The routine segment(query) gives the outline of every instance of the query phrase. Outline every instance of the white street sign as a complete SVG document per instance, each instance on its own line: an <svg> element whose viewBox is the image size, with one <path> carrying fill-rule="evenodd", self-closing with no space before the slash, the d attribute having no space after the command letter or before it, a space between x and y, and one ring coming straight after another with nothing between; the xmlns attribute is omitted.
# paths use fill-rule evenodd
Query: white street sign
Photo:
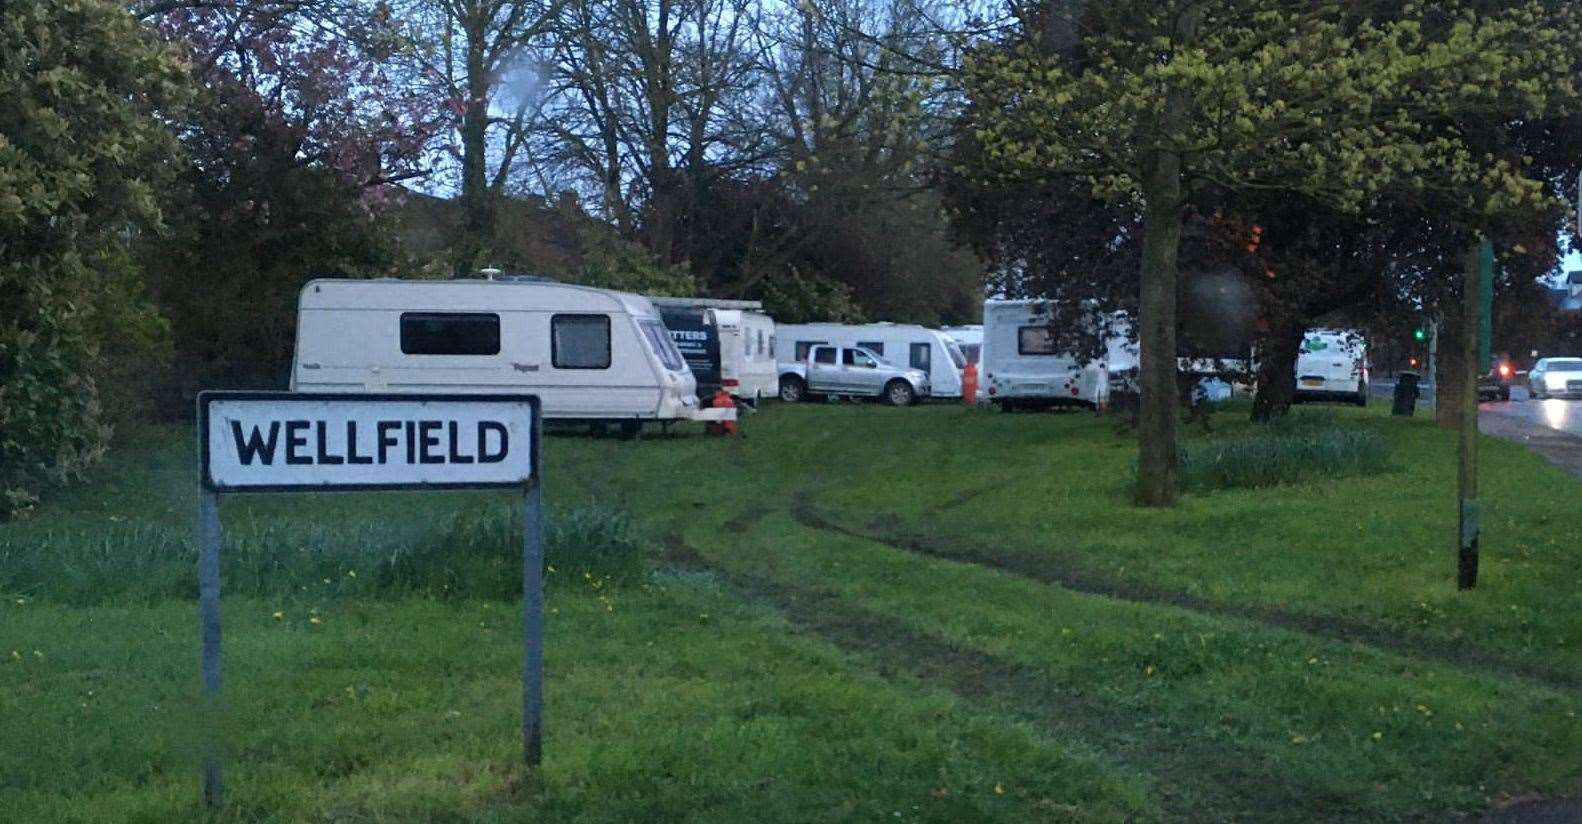
<svg viewBox="0 0 1582 824"><path fill-rule="evenodd" d="M346 394L329 395L256 392L207 392L200 399L203 481L206 488L221 492L353 489L523 487L533 473L536 399L520 396Z"/></svg>
<svg viewBox="0 0 1582 824"><path fill-rule="evenodd" d="M218 705L221 688L220 554L223 541L219 502L221 493L508 487L522 491L523 593L523 754L528 767L537 767L542 759L543 579L544 560L542 479L536 468L542 424L537 396L509 395L311 394L276 392L209 391L198 395L201 489L199 498L198 561L201 672L204 699ZM207 807L223 806L221 740L211 727L205 736L202 772L202 797Z"/></svg>

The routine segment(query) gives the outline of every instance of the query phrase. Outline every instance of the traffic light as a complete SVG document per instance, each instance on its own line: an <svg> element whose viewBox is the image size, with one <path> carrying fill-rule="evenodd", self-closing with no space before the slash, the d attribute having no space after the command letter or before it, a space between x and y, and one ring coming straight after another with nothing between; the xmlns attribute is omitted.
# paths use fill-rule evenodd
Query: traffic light
<svg viewBox="0 0 1582 824"><path fill-rule="evenodd" d="M1413 335L1414 340L1418 342L1422 342L1426 340L1426 332L1424 328L1419 327L1414 330Z"/></svg>

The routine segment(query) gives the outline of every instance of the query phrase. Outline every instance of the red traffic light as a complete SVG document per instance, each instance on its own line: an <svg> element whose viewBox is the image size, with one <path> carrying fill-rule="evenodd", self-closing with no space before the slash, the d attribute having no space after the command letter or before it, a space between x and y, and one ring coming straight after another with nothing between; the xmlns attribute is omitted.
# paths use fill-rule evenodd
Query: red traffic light
<svg viewBox="0 0 1582 824"><path fill-rule="evenodd" d="M1419 363L1418 358L1412 356L1409 360L1409 364L1412 368L1416 368Z"/></svg>

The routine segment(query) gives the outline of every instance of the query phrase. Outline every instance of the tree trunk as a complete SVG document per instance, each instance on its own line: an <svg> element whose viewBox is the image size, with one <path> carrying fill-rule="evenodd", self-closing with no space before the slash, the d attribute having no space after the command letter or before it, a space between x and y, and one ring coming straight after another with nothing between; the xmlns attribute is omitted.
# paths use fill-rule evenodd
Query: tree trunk
<svg viewBox="0 0 1582 824"><path fill-rule="evenodd" d="M1182 225L1180 210L1182 199L1181 157L1175 150L1161 148L1151 157L1143 185L1145 201L1139 311L1140 365L1139 450L1136 498L1144 506L1173 506L1179 498L1178 458L1176 439L1177 417L1177 357L1176 334L1177 262ZM1175 108L1179 102L1173 99L1166 107Z"/></svg>
<svg viewBox="0 0 1582 824"><path fill-rule="evenodd" d="M1256 422L1267 422L1288 412L1293 401L1297 378L1295 371L1305 333L1304 325L1284 325L1273 330L1262 342L1258 351L1257 386L1250 419Z"/></svg>
<svg viewBox="0 0 1582 824"><path fill-rule="evenodd" d="M490 81L484 58L486 20L463 20L467 38L467 94L461 127L463 234L457 250L456 271L458 275L470 274L486 262L495 241L495 204L487 173L486 163L489 95Z"/></svg>

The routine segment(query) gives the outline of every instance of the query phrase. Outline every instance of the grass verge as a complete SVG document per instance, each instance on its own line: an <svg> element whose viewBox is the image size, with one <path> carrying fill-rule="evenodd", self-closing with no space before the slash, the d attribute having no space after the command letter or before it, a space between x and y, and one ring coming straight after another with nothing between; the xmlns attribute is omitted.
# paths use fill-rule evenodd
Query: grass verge
<svg viewBox="0 0 1582 824"><path fill-rule="evenodd" d="M1511 443L1484 444L1485 580L1476 592L1454 591L1454 433L1361 410L1341 410L1317 427L1368 429L1387 442L1395 471L1190 495L1173 511L1136 510L1121 492L1135 444L1090 415L1003 415L943 406L908 408L773 406L749 420L745 438L657 437L639 442L552 437L545 446L552 527L589 572L551 575L547 763L536 777L517 768L518 580L510 497L478 493L239 497L224 502L228 533L226 656L234 820L911 820L1440 820L1518 798L1573 793L1582 757L1577 692L1537 673L1582 673L1582 588L1576 482ZM44 504L35 523L0 526L11 597L0 609L0 808L24 820L173 820L196 816L192 720L197 622L187 595L194 486L189 432L156 429L118 452L94 482ZM639 568L660 536L674 536L694 559ZM1214 438L1190 438L1188 448L1250 434L1253 427L1221 415ZM608 510L574 526L593 500Z"/></svg>

